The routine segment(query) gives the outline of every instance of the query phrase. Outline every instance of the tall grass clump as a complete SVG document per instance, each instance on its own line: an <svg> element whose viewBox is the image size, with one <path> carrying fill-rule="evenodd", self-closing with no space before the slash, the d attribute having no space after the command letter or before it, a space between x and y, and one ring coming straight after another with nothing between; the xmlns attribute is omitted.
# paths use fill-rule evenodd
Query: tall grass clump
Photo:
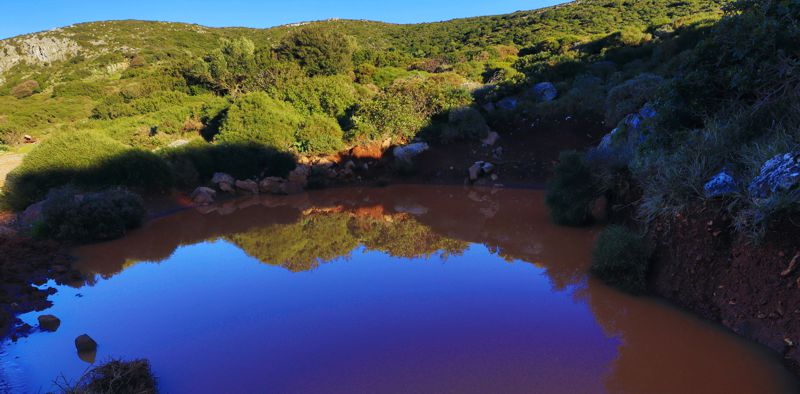
<svg viewBox="0 0 800 394"><path fill-rule="evenodd" d="M593 252L592 260L591 273L609 285L632 294L644 294L647 290L647 275L649 267L649 261L650 251L643 237L626 227L619 225L613 225L608 227L600 234Z"/></svg>
<svg viewBox="0 0 800 394"><path fill-rule="evenodd" d="M591 170L587 165L583 155L574 151L565 151L560 153L560 162L556 168L554 176L549 185L546 201L553 221L558 224L572 226L579 226L589 224L593 219L591 213L592 205L600 195L600 190L592 176Z"/></svg>

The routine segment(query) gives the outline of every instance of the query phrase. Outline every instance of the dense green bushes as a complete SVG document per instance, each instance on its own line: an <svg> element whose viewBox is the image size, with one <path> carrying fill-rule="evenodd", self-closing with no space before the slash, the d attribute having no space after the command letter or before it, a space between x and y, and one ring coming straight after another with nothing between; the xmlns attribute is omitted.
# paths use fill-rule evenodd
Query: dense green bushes
<svg viewBox="0 0 800 394"><path fill-rule="evenodd" d="M276 100L261 92L247 94L237 99L228 110L220 129L220 133L215 137L215 141L226 143L257 143L280 150L288 150L294 145L293 137L303 123L303 117L290 105L285 102Z"/></svg>
<svg viewBox="0 0 800 394"><path fill-rule="evenodd" d="M598 239L593 254L591 270L592 274L612 286L633 294L644 294L647 290L647 280L650 252L643 237L623 226L617 225L612 225L603 230Z"/></svg>
<svg viewBox="0 0 800 394"><path fill-rule="evenodd" d="M592 205L601 194L582 154L572 151L561 152L560 162L555 169L555 174L549 185L546 201L552 217L557 224L576 226L585 225L593 219L591 213Z"/></svg>
<svg viewBox="0 0 800 394"><path fill-rule="evenodd" d="M331 154L340 151L344 148L343 133L340 126L334 119L321 115L313 115L306 119L303 125L298 131L295 137L296 141L295 148L298 152L305 154Z"/></svg>
<svg viewBox="0 0 800 394"><path fill-rule="evenodd" d="M108 240L121 237L129 230L140 226L144 220L146 212L142 199L137 195L121 189L85 194L80 194L72 188L52 190L43 204L41 220L35 224L34 231L36 235L64 241L87 242Z"/></svg>
<svg viewBox="0 0 800 394"><path fill-rule="evenodd" d="M354 47L350 38L336 30L322 27L311 26L302 28L286 37L276 51L279 58L296 62L311 76L318 75L334 75L344 73L352 69L352 58Z"/></svg>
<svg viewBox="0 0 800 394"><path fill-rule="evenodd" d="M172 175L166 163L153 153L129 147L106 136L95 132L75 132L59 134L45 141L26 156L21 165L8 175L5 189L7 201L15 209L20 210L44 197L50 189L68 184L90 188L105 187L113 185L125 186L151 192L165 190L173 184Z"/></svg>

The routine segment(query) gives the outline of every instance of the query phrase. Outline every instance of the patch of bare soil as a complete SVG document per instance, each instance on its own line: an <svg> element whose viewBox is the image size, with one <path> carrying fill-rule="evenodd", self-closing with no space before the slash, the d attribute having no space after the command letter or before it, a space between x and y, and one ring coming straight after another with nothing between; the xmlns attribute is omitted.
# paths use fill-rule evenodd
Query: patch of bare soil
<svg viewBox="0 0 800 394"><path fill-rule="evenodd" d="M688 214L661 221L655 225L652 234L657 243L652 281L657 293L707 319L718 322L740 335L765 345L783 355L792 369L800 374L800 228L787 220L775 226L762 241L756 242L732 232L730 220L717 206L698 206Z"/></svg>

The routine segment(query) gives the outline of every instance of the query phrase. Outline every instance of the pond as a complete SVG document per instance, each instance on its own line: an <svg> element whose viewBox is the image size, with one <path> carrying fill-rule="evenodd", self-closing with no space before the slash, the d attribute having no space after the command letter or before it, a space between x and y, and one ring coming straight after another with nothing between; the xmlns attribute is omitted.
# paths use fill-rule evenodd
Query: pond
<svg viewBox="0 0 800 394"><path fill-rule="evenodd" d="M154 220L121 240L76 249L77 267L89 280L57 287L50 309L20 317L34 326L39 314L56 314L63 322L55 333L38 332L0 348L0 391L31 393L53 390L56 378L75 381L94 361L149 358L163 393L239 392L322 393L382 392L713 393L794 393L798 383L773 354L655 299L628 297L585 275L598 229L573 229L551 225L539 190L472 189L450 186L395 186L384 188L331 189L293 196L245 198L202 209L186 210ZM96 354L77 355L73 340L85 332L100 344Z"/></svg>

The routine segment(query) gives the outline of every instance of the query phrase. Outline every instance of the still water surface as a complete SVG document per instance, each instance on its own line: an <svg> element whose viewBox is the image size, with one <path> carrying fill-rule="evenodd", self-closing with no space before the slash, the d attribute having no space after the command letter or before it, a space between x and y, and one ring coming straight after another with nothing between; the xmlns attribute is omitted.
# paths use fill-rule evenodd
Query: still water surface
<svg viewBox="0 0 800 394"><path fill-rule="evenodd" d="M201 211L188 210L153 221L124 239L77 249L77 266L91 280L58 287L51 309L21 317L33 325L41 312L57 315L63 322L56 333L40 333L0 347L0 390L27 393L51 391L58 376L74 381L95 360L149 358L164 393L297 393L411 392L676 393L795 393L798 383L772 354L654 299L628 297L584 275L597 229L568 229L549 224L541 192L526 190L472 190L459 187L400 186L377 189L336 189L288 197L262 197L234 201ZM86 332L99 342L98 354L78 357L72 340Z"/></svg>

